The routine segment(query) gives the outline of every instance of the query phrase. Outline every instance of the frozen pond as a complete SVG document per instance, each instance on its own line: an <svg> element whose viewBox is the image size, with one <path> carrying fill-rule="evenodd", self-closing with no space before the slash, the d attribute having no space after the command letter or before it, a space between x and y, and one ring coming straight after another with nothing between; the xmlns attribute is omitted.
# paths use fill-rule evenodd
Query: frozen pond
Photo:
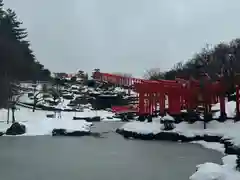
<svg viewBox="0 0 240 180"><path fill-rule="evenodd" d="M0 179L7 180L121 180L125 179L138 180L154 180L158 179L165 180L187 180L190 175L196 170L196 165L207 161L221 163L221 154L215 151L202 148L198 145L190 144L183 144L171 142L131 140L126 140L119 135L111 132L121 125L121 122L104 122L95 124L94 132L106 132L103 138L87 137L55 137L47 136L25 137L0 137L0 144L1 150L0 157L1 164L0 171Z"/></svg>

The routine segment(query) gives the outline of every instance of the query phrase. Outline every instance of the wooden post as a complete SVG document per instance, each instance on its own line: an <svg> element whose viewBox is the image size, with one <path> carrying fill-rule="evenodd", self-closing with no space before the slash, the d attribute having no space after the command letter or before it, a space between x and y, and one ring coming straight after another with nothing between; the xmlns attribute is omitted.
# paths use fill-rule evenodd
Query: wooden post
<svg viewBox="0 0 240 180"><path fill-rule="evenodd" d="M240 111L239 110L239 106L240 96L239 89L240 91L239 85L236 85L236 121L240 120L239 119Z"/></svg>
<svg viewBox="0 0 240 180"><path fill-rule="evenodd" d="M220 117L219 117L221 121L225 121L226 119L226 111L225 102L225 98L223 94L221 94L220 98L219 96L220 100Z"/></svg>

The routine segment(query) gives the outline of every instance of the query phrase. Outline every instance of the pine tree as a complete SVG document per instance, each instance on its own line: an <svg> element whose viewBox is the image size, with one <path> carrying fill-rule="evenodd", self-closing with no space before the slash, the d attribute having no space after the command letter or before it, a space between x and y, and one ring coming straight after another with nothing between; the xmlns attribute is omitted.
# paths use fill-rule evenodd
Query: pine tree
<svg viewBox="0 0 240 180"><path fill-rule="evenodd" d="M1 18L4 14L3 6L4 6L3 0L0 0L0 16Z"/></svg>
<svg viewBox="0 0 240 180"><path fill-rule="evenodd" d="M38 80L43 79L47 80L50 78L50 74L49 70L45 69L43 65L36 61L36 58L28 40L27 39L28 34L25 28L22 28L22 22L19 21L17 15L13 10L9 9L8 8L5 12L3 7L4 5L3 0L0 0L0 61L0 107L6 104L7 99L11 94L11 88L10 84L19 80Z"/></svg>
<svg viewBox="0 0 240 180"><path fill-rule="evenodd" d="M7 9L7 15L9 18L11 22L13 34L15 36L13 37L17 39L16 40L20 41L25 39L28 35L25 28L21 28L20 26L22 25L22 22L20 22L17 20L17 16L15 12L16 11L10 10L12 9Z"/></svg>

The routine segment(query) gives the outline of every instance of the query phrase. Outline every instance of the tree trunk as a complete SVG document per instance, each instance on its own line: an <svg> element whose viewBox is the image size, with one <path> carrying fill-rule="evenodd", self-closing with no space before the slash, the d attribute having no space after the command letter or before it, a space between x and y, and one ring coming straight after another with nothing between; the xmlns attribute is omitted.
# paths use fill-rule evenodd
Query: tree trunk
<svg viewBox="0 0 240 180"><path fill-rule="evenodd" d="M32 112L35 112L36 107L36 103L34 103L33 106Z"/></svg>
<svg viewBox="0 0 240 180"><path fill-rule="evenodd" d="M36 107L37 103L37 99L38 98L34 97L33 107L32 111L35 112Z"/></svg>
<svg viewBox="0 0 240 180"><path fill-rule="evenodd" d="M9 124L10 112L10 110L8 106L7 119L7 124Z"/></svg>
<svg viewBox="0 0 240 180"><path fill-rule="evenodd" d="M12 123L15 123L15 110L16 109L12 108Z"/></svg>

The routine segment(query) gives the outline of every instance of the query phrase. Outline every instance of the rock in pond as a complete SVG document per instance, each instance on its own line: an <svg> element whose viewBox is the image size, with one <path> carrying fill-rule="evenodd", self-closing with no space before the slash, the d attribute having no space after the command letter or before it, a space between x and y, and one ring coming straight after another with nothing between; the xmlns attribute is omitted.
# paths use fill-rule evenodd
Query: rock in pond
<svg viewBox="0 0 240 180"><path fill-rule="evenodd" d="M82 136L91 135L91 132L85 131L73 131L69 132L65 129L53 129L52 134L52 136Z"/></svg>
<svg viewBox="0 0 240 180"><path fill-rule="evenodd" d="M12 124L10 128L7 129L6 134L7 135L21 135L25 133L26 133L26 126L17 122L16 122Z"/></svg>
<svg viewBox="0 0 240 180"><path fill-rule="evenodd" d="M73 120L84 120L88 122L100 122L101 121L101 117L100 116L96 116L94 117L73 117Z"/></svg>

